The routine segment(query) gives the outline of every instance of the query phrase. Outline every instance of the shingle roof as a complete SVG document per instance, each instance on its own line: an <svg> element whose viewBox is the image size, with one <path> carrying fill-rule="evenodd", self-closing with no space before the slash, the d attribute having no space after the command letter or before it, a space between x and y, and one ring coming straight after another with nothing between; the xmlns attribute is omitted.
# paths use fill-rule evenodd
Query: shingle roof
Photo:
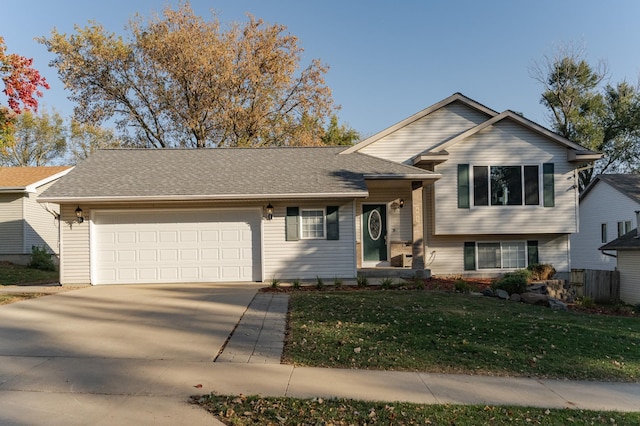
<svg viewBox="0 0 640 426"><path fill-rule="evenodd" d="M70 166L40 166L38 167L0 167L0 188L7 188L24 189L29 186L44 180L71 168Z"/></svg>
<svg viewBox="0 0 640 426"><path fill-rule="evenodd" d="M600 181L607 183L612 187L630 198L640 204L640 174L601 174L596 176L583 192L580 197L581 200L584 199L594 186Z"/></svg>
<svg viewBox="0 0 640 426"><path fill-rule="evenodd" d="M440 175L417 168L357 153L346 155L338 155L346 147L299 147L295 148L230 149L226 148L200 149L128 149L102 150L95 153L41 195L40 200L55 201L97 200L222 199L244 199L279 196L289 198L297 196L320 197L360 197L368 195L365 179L405 179L420 180L437 179Z"/></svg>
<svg viewBox="0 0 640 426"><path fill-rule="evenodd" d="M636 228L628 233L600 247L599 250L640 250L640 239Z"/></svg>

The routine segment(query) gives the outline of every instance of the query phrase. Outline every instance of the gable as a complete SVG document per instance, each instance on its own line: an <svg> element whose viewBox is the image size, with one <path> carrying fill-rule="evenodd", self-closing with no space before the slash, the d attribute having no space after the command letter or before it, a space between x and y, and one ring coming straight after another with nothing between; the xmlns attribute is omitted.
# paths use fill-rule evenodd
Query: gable
<svg viewBox="0 0 640 426"><path fill-rule="evenodd" d="M487 120L489 115L460 101L454 101L392 132L361 148L359 152L403 163L411 163L412 158L424 151L428 151L440 144Z"/></svg>
<svg viewBox="0 0 640 426"><path fill-rule="evenodd" d="M596 187L602 191L613 191L618 193L636 203L640 205L640 174L602 174L595 177L593 181L586 187L580 197L580 202L582 203ZM603 185L606 189L600 189Z"/></svg>

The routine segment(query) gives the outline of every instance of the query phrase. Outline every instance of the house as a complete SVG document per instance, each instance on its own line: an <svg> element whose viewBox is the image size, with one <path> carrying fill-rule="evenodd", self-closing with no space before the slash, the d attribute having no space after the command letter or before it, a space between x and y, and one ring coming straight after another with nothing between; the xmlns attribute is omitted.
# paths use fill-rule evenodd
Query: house
<svg viewBox="0 0 640 426"><path fill-rule="evenodd" d="M28 264L33 246L46 247L49 252L57 254L59 249L58 224L54 217L58 214L59 206L55 204L37 204L37 198L55 182L70 171L71 167L61 166L53 167L0 167L0 260L21 264Z"/></svg>
<svg viewBox="0 0 640 426"><path fill-rule="evenodd" d="M493 276L534 263L551 263L561 275L570 272L569 236L577 231L578 198L576 169L602 156L588 150L511 111L498 113L458 93L350 147L170 150L102 150L91 156L40 197L40 201L61 204L61 282L98 284L212 281L261 281L279 279L351 278L364 268L410 267L420 273L484 275Z"/></svg>
<svg viewBox="0 0 640 426"><path fill-rule="evenodd" d="M442 177L432 185L424 186L425 265L436 275L493 275L539 263L552 263L560 277L568 278L570 270L570 235L578 231L578 197L576 169L601 157L599 153L591 151L558 135L512 111L497 112L461 94L457 93L364 140L345 151L343 155L361 153L432 171Z"/></svg>
<svg viewBox="0 0 640 426"><path fill-rule="evenodd" d="M600 247L600 250L616 251L617 255L617 268L620 274L620 300L629 304L640 304L640 235L637 227L627 233ZM640 215L640 211L636 211L636 222Z"/></svg>
<svg viewBox="0 0 640 426"><path fill-rule="evenodd" d="M345 147L300 147L248 149L237 148L152 150L148 149L100 150L89 157L40 197L40 202L59 203L61 207L61 246L60 279L62 284L92 283L97 284L240 281L266 281L274 279L354 278L359 266L387 264L390 256L411 260L413 269L424 270L422 213L423 187L431 185L440 177L437 173L359 153L344 155ZM362 243L355 244L361 233L365 235Z"/></svg>
<svg viewBox="0 0 640 426"><path fill-rule="evenodd" d="M634 211L640 210L640 174L602 174L595 177L581 194L579 204L579 215L580 231L571 236L571 260L573 268L584 269L615 270L617 265L615 253L599 250L600 246L626 234L638 225Z"/></svg>

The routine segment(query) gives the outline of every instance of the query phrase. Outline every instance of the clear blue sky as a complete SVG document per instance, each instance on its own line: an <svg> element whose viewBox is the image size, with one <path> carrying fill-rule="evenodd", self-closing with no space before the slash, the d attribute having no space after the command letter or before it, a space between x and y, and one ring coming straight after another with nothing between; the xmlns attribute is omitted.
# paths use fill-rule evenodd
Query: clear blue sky
<svg viewBox="0 0 640 426"><path fill-rule="evenodd" d="M532 63L555 51L559 45L574 43L585 47L589 61L607 60L611 83L624 79L635 85L640 75L640 0L539 0L535 1L423 0L401 1L359 0L253 0L192 0L191 4L195 12L209 19L211 10L215 9L221 22L244 21L248 12L268 22L284 24L292 34L296 35L305 51L305 61L316 57L331 66L326 82L332 88L335 101L342 106L338 117L367 137L458 91L495 110L513 109L546 126L546 111L539 103L541 85L530 77L529 68ZM72 106L54 69L47 67L52 57L33 37L48 35L54 26L61 32L72 33L74 24L85 25L88 20L96 20L111 31L124 34L127 21L136 11L146 16L178 1L124 0L34 0L27 2L3 0L0 6L0 35L4 36L9 51L35 58L34 66L42 72L52 86L40 101L48 108L54 108L67 117L72 113Z"/></svg>

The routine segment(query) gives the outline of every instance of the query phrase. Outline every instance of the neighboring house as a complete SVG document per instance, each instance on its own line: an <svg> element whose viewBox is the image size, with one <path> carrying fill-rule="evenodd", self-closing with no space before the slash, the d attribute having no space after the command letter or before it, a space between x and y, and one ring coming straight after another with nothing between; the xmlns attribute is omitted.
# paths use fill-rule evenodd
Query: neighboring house
<svg viewBox="0 0 640 426"><path fill-rule="evenodd" d="M600 250L616 251L617 255L617 268L620 274L620 299L624 302L630 304L640 304L640 235L637 228L622 236L600 247ZM638 221L638 215L636 215L636 221Z"/></svg>
<svg viewBox="0 0 640 426"><path fill-rule="evenodd" d="M360 142L342 154L362 153L430 170L442 176L434 185L426 186L424 193L426 266L435 274L494 275L536 263L551 263L562 277L568 278L571 266L569 236L578 231L578 195L576 169L601 157L599 153L590 151L511 111L499 113L457 93Z"/></svg>
<svg viewBox="0 0 640 426"><path fill-rule="evenodd" d="M613 270L617 267L616 258L605 253L614 254L616 253L598 250L600 246L628 233L637 226L635 211L640 210L640 174L604 174L596 176L583 192L580 197L579 219L580 227L579 232L571 236L571 254L572 268L587 269Z"/></svg>
<svg viewBox="0 0 640 426"><path fill-rule="evenodd" d="M423 186L429 186L441 176L436 173L359 153L344 155L345 147L226 149L102 150L93 154L41 196L40 201L61 204L61 243L60 280L63 284L85 283L98 284L239 281L266 281L274 279L354 278L359 266L387 264L389 256L411 260L415 269L424 270L422 212ZM366 234L363 244L355 245L361 232Z"/></svg>
<svg viewBox="0 0 640 426"><path fill-rule="evenodd" d="M55 182L70 171L71 167L61 166L54 167L0 167L0 260L10 261L14 263L25 264L29 262L32 246L46 247L52 253L59 253L58 222L55 218L59 210L59 206L55 204L39 204L37 200L38 196Z"/></svg>

